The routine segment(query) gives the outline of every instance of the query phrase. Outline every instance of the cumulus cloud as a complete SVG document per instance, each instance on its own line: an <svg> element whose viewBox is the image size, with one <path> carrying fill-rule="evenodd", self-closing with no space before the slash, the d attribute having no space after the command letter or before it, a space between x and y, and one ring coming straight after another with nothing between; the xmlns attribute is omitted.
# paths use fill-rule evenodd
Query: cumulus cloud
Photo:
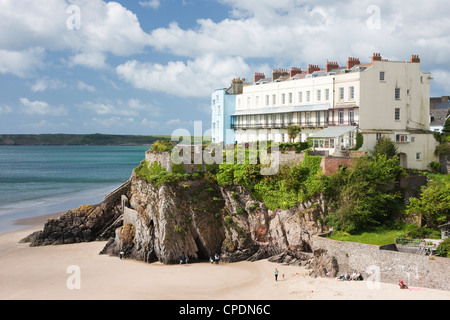
<svg viewBox="0 0 450 320"><path fill-rule="evenodd" d="M33 51L33 47L48 51L68 51L71 56L68 61L71 66L78 65L96 69L105 67L107 54L126 56L137 53L141 53L148 44L148 36L141 28L136 15L117 2L107 2L100 0L78 0L74 6L79 9L74 11L68 10L69 4L63 0L52 0L46 1L44 6L40 1L26 0L22 1L0 1L0 73L11 73L22 76L40 61L39 52ZM70 22L75 18L79 23L76 28L72 28ZM25 62L23 66L16 64L17 60ZM11 59L14 67L5 68L10 64Z"/></svg>
<svg viewBox="0 0 450 320"><path fill-rule="evenodd" d="M12 112L12 108L10 106L6 105L2 106L0 106L0 115L3 114L7 114Z"/></svg>
<svg viewBox="0 0 450 320"><path fill-rule="evenodd" d="M129 61L117 67L116 72L121 78L130 83L137 88L151 91L164 92L172 95L184 97L204 97L209 95L218 85L229 86L231 79L249 71L249 67L241 57L219 57L212 54L206 54L194 60L182 61L172 61L165 65L160 64L139 62L135 60Z"/></svg>
<svg viewBox="0 0 450 320"><path fill-rule="evenodd" d="M448 94L450 91L450 71L448 70L436 69L431 71L432 77L434 82L437 87L441 89Z"/></svg>
<svg viewBox="0 0 450 320"><path fill-rule="evenodd" d="M28 77L37 69L41 69L44 65L43 61L45 54L45 50L42 48L32 48L21 51L13 50L5 50L0 48L0 74L11 74L20 77Z"/></svg>
<svg viewBox="0 0 450 320"><path fill-rule="evenodd" d="M139 4L143 7L149 7L153 9L156 9L160 7L160 0L150 0L148 1L139 1Z"/></svg>
<svg viewBox="0 0 450 320"><path fill-rule="evenodd" d="M120 100L116 101L106 100L104 99L100 101L87 101L80 105L81 109L88 110L98 115L107 116L114 116L133 117L138 116L142 114L150 114L154 117L159 117L161 114L161 109L157 106L149 104L142 103L139 99L130 99L125 102Z"/></svg>
<svg viewBox="0 0 450 320"><path fill-rule="evenodd" d="M60 106L50 106L47 102L41 101L31 101L26 98L20 98L20 100L22 107L21 109L24 113L32 115L50 115L59 116L67 114L67 108Z"/></svg>
<svg viewBox="0 0 450 320"><path fill-rule="evenodd" d="M80 91L84 91L93 92L97 89L94 86L86 84L86 83L82 81L78 81L78 82L77 86Z"/></svg>
<svg viewBox="0 0 450 320"><path fill-rule="evenodd" d="M48 90L55 90L67 87L65 83L57 79L53 79L49 77L44 77L40 79L37 79L31 87L32 92L42 92Z"/></svg>
<svg viewBox="0 0 450 320"><path fill-rule="evenodd" d="M209 19L199 19L195 28L183 29L175 22L164 28L152 30L150 42L155 49L176 55L194 58L202 54L209 53L225 56L239 56L245 58L271 58L286 64L304 65L325 63L327 59L337 60L344 64L348 56L357 56L366 62L373 52L380 52L386 57L404 60L409 58L412 53L426 57L425 64L437 61L441 63L450 63L449 48L450 20L446 13L450 8L450 4L437 0L429 0L426 7L418 0L409 1L407 5L402 3L370 0L356 1L332 1L281 0L277 1L265 0L219 0L230 7L231 18L216 22Z"/></svg>

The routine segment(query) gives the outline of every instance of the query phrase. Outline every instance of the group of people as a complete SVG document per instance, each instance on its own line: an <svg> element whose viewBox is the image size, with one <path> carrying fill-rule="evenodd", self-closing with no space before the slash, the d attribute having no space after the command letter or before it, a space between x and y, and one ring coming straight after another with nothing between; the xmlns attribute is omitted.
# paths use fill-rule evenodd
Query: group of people
<svg viewBox="0 0 450 320"><path fill-rule="evenodd" d="M353 272L350 276L350 274L346 272L345 274L341 275L340 275L338 279L341 281L348 280L348 281L353 280L357 281L359 280L363 280L363 278L360 272L353 270Z"/></svg>
<svg viewBox="0 0 450 320"><path fill-rule="evenodd" d="M214 264L218 264L220 259L220 256L216 253L214 257L214 260L211 256L210 259L210 263L212 264L216 263Z"/></svg>
<svg viewBox="0 0 450 320"><path fill-rule="evenodd" d="M187 255L185 259L183 259L183 255L180 255L179 258L180 265L183 264L184 261L187 265L189 263L189 259Z"/></svg>

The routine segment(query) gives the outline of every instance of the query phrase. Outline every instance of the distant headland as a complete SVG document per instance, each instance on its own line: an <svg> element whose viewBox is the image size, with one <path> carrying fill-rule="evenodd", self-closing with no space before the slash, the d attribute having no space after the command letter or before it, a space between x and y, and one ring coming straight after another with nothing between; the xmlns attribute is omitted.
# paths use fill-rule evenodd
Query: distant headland
<svg viewBox="0 0 450 320"><path fill-rule="evenodd" d="M70 145L140 145L151 145L158 140L170 140L170 136L156 135L123 135L101 134L97 133L95 134L0 134L0 145L21 145L25 146L52 145L61 145L65 146Z"/></svg>

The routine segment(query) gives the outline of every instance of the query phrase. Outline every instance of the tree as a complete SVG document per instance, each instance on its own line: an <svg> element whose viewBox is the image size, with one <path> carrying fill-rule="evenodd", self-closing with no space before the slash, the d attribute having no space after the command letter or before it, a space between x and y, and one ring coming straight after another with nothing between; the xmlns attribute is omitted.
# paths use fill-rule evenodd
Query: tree
<svg viewBox="0 0 450 320"><path fill-rule="evenodd" d="M435 229L437 226L446 222L450 219L450 180L449 176L445 176L441 181L431 181L422 191L420 197L416 198L415 197L411 198L406 210L406 214L419 214L422 218L422 224Z"/></svg>
<svg viewBox="0 0 450 320"><path fill-rule="evenodd" d="M354 233L374 226L378 226L398 213L403 209L401 195L396 192L393 186L403 171L396 159L388 159L384 154L371 159L367 157L359 158L352 170L339 171L330 181L333 185L328 187L328 192L331 192L336 206L336 210L330 214L327 220L338 230ZM338 190L331 190L337 188Z"/></svg>
<svg viewBox="0 0 450 320"><path fill-rule="evenodd" d="M446 120L443 127L443 130L442 130L444 134L450 134L450 115Z"/></svg>
<svg viewBox="0 0 450 320"><path fill-rule="evenodd" d="M387 159L391 159L395 157L397 154L398 149L397 147L392 140L388 137L381 137L377 142L375 146L375 148L373 152L373 156L377 157L385 155Z"/></svg>
<svg viewBox="0 0 450 320"><path fill-rule="evenodd" d="M301 127L293 125L286 127L288 134L289 138L291 142L294 142L297 137L301 131L302 130Z"/></svg>

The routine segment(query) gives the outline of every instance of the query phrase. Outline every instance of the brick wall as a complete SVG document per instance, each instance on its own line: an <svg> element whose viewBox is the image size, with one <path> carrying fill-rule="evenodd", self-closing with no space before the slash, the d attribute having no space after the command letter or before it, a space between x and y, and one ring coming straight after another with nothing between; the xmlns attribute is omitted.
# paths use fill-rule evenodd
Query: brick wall
<svg viewBox="0 0 450 320"><path fill-rule="evenodd" d="M322 170L326 176L334 173L338 171L341 166L345 166L350 169L353 165L353 163L355 159L350 157L349 158L339 157L323 157L321 163Z"/></svg>

